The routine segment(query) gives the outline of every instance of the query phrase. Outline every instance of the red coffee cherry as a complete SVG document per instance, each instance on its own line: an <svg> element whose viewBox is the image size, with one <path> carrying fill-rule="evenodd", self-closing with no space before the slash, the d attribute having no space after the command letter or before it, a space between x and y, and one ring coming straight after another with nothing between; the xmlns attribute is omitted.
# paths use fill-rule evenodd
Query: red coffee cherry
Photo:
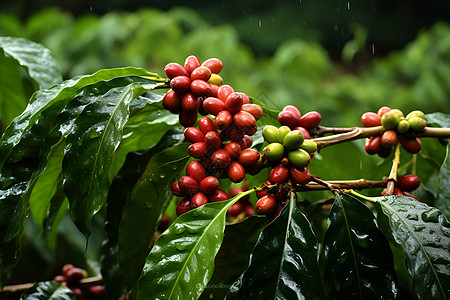
<svg viewBox="0 0 450 300"><path fill-rule="evenodd" d="M199 190L199 185L197 181L192 177L188 176L182 176L178 181L178 185L180 189L183 193L188 195L192 195L196 194Z"/></svg>
<svg viewBox="0 0 450 300"><path fill-rule="evenodd" d="M77 286L82 278L84 277L83 270L79 268L74 267L67 271L65 278L68 286Z"/></svg>
<svg viewBox="0 0 450 300"><path fill-rule="evenodd" d="M275 199L277 202L281 203L286 201L287 199L288 193L287 191L282 189L278 189L278 191L274 194L272 195Z"/></svg>
<svg viewBox="0 0 450 300"><path fill-rule="evenodd" d="M201 104L201 102L200 98L196 96L192 93L191 92L187 92L187 93L183 95L181 102L181 103L183 110L187 111L188 110L192 110L197 111L199 108Z"/></svg>
<svg viewBox="0 0 450 300"><path fill-rule="evenodd" d="M403 192L405 196L411 197L412 198L420 202L421 202L419 198L410 193L405 191L406 192Z"/></svg>
<svg viewBox="0 0 450 300"><path fill-rule="evenodd" d="M53 280L53 281L61 283L65 283L66 281L66 277L65 277L62 275L58 275L54 277Z"/></svg>
<svg viewBox="0 0 450 300"><path fill-rule="evenodd" d="M379 157L384 158L386 158L390 156L392 151L392 148L389 148L381 147L379 152L377 153Z"/></svg>
<svg viewBox="0 0 450 300"><path fill-rule="evenodd" d="M377 112L377 115L381 118L383 115L391 110L391 108L387 106L385 106L381 107Z"/></svg>
<svg viewBox="0 0 450 300"><path fill-rule="evenodd" d="M398 138L396 131L390 130L388 130L384 132L381 137L381 145L386 148L391 148L397 144Z"/></svg>
<svg viewBox="0 0 450 300"><path fill-rule="evenodd" d="M253 216L255 213L253 205L251 203L247 203L244 208L245 215L248 216Z"/></svg>
<svg viewBox="0 0 450 300"><path fill-rule="evenodd" d="M287 126L292 129L298 126L300 126L300 120L301 116L298 115L290 109L283 109L278 115L278 120L280 124L284 126L284 125Z"/></svg>
<svg viewBox="0 0 450 300"><path fill-rule="evenodd" d="M209 202L215 202L222 201L230 199L229 198L228 194L225 191L218 189L209 197Z"/></svg>
<svg viewBox="0 0 450 300"><path fill-rule="evenodd" d="M189 155L195 158L200 159L205 158L208 154L208 148L206 144L207 143L201 142L191 144L188 148L188 151Z"/></svg>
<svg viewBox="0 0 450 300"><path fill-rule="evenodd" d="M409 139L405 137L401 136L399 137L399 141L402 147L408 152L414 154L420 152L422 144L421 143L420 139L417 137L416 137Z"/></svg>
<svg viewBox="0 0 450 300"><path fill-rule="evenodd" d="M229 95L233 93L234 91L234 89L229 85L222 85L221 87L220 85L217 95L217 97L221 100L225 102Z"/></svg>
<svg viewBox="0 0 450 300"><path fill-rule="evenodd" d="M309 132L306 128L299 126L296 127L292 130L298 130L302 132L304 136L305 139L311 139L311 136Z"/></svg>
<svg viewBox="0 0 450 300"><path fill-rule="evenodd" d="M204 194L209 195L213 195L218 188L219 186L219 181L216 177L212 176L206 176L200 183L200 189Z"/></svg>
<svg viewBox="0 0 450 300"><path fill-rule="evenodd" d="M75 294L78 299L82 299L83 295L83 293L81 289L77 287L69 286L70 290Z"/></svg>
<svg viewBox="0 0 450 300"><path fill-rule="evenodd" d="M240 187L232 187L229 191L228 193L230 198L232 198L239 194L240 192L244 192L244 189ZM240 201L243 199L241 198L239 201Z"/></svg>
<svg viewBox="0 0 450 300"><path fill-rule="evenodd" d="M409 192L413 191L419 187L421 182L420 183L420 178L416 175L415 175L409 174L411 175L406 175L399 178L398 178L397 182L398 186L401 190L405 192Z"/></svg>
<svg viewBox="0 0 450 300"><path fill-rule="evenodd" d="M190 84L190 89L193 94L197 96L204 97L209 95L211 90L210 87L210 86L207 82L202 80L196 79L197 80L193 80Z"/></svg>
<svg viewBox="0 0 450 300"><path fill-rule="evenodd" d="M244 205L241 201L239 201L235 203L228 208L227 213L232 216L236 216L240 214L244 209L245 206Z"/></svg>
<svg viewBox="0 0 450 300"><path fill-rule="evenodd" d="M178 76L189 76L189 74L184 67L177 63L170 63L166 65L164 70L167 76L171 79L172 79Z"/></svg>
<svg viewBox="0 0 450 300"><path fill-rule="evenodd" d="M215 125L218 130L223 130L229 127L233 120L233 115L227 110L221 110L217 115L215 121Z"/></svg>
<svg viewBox="0 0 450 300"><path fill-rule="evenodd" d="M196 208L205 204L208 203L208 199L206 195L200 191L193 196L191 200L191 204L193 208Z"/></svg>
<svg viewBox="0 0 450 300"><path fill-rule="evenodd" d="M318 126L322 119L321 115L319 112L315 111L312 111L307 113L301 117L299 122L300 126L306 128L306 129L310 129L314 128Z"/></svg>
<svg viewBox="0 0 450 300"><path fill-rule="evenodd" d="M230 142L224 146L224 150L230 155L231 159L235 159L238 158L241 153L241 146L236 142Z"/></svg>
<svg viewBox="0 0 450 300"><path fill-rule="evenodd" d="M241 93L234 92L230 94L225 101L225 109L226 109L232 113L237 113L241 108L243 104L243 100L241 95L239 94Z"/></svg>
<svg viewBox="0 0 450 300"><path fill-rule="evenodd" d="M256 204L255 209L258 214L264 215L268 215L276 211L277 207L278 207L278 203L273 196L269 195L267 195L262 197L258 200Z"/></svg>
<svg viewBox="0 0 450 300"><path fill-rule="evenodd" d="M223 149L219 149L215 151L214 151L211 156L211 160L215 166L219 167L220 168L225 168L229 166L231 162L231 158L229 154Z"/></svg>
<svg viewBox="0 0 450 300"><path fill-rule="evenodd" d="M366 127L371 127L380 126L381 124L381 117L377 114L373 112L365 112L361 117L361 123Z"/></svg>
<svg viewBox="0 0 450 300"><path fill-rule="evenodd" d="M203 102L203 107L205 110L207 112L212 115L214 115L216 116L217 114L225 109L225 103L221 100L219 98L211 97L207 97Z"/></svg>
<svg viewBox="0 0 450 300"><path fill-rule="evenodd" d="M191 198L189 197L183 197L179 202L176 207L176 212L177 216L179 216L192 209L191 200Z"/></svg>
<svg viewBox="0 0 450 300"><path fill-rule="evenodd" d="M178 181L175 181L171 186L171 191L173 195L181 197L185 195L185 193L181 191L181 190L178 184Z"/></svg>
<svg viewBox="0 0 450 300"><path fill-rule="evenodd" d="M249 113L245 111L240 111L233 115L233 121L237 128L241 129L244 133L248 135L252 135L256 133L257 129L256 121L254 117Z"/></svg>
<svg viewBox="0 0 450 300"><path fill-rule="evenodd" d="M187 76L179 76L172 78L170 82L170 86L175 92L179 93L183 93L189 90L191 82L190 78Z"/></svg>
<svg viewBox="0 0 450 300"><path fill-rule="evenodd" d="M308 168L305 167L300 169L296 168L293 166L292 165L289 169L290 176L292 179L294 181L299 184L303 185L308 183L311 179L311 175L308 169Z"/></svg>
<svg viewBox="0 0 450 300"><path fill-rule="evenodd" d="M263 110L259 105L255 104L244 104L243 106L242 104L241 110L249 113L254 117L256 121L260 119L261 118L263 114Z"/></svg>
<svg viewBox="0 0 450 300"><path fill-rule="evenodd" d="M238 158L238 162L242 164L244 166L255 166L258 161L260 157L260 153L257 151L253 149L245 149L241 151L241 153Z"/></svg>
<svg viewBox="0 0 450 300"><path fill-rule="evenodd" d="M393 195L404 195L403 191L398 188L394 188Z"/></svg>
<svg viewBox="0 0 450 300"><path fill-rule="evenodd" d="M382 147L381 142L381 136L374 136L367 139L365 145L365 150L369 155L373 155L379 153Z"/></svg>
<svg viewBox="0 0 450 300"><path fill-rule="evenodd" d="M241 129L237 128L233 123L220 133L222 140L227 141L239 142L240 141L244 138L244 133Z"/></svg>
<svg viewBox="0 0 450 300"><path fill-rule="evenodd" d="M65 277L67 277L67 273L69 270L74 268L74 265L72 264L65 264L62 268L62 275Z"/></svg>
<svg viewBox="0 0 450 300"><path fill-rule="evenodd" d="M205 138L205 136L203 132L199 129L195 127L187 127L184 132L184 135L187 140L192 143L201 142L203 142Z"/></svg>
<svg viewBox="0 0 450 300"><path fill-rule="evenodd" d="M170 89L164 96L162 102L163 107L167 110L174 114L178 114L181 110L181 98L180 94L176 93L174 90Z"/></svg>
<svg viewBox="0 0 450 300"><path fill-rule="evenodd" d="M253 142L253 141L252 137L248 135L244 135L243 141L244 140L247 147L248 148L250 148L252 146ZM241 147L242 149L242 146Z"/></svg>
<svg viewBox="0 0 450 300"><path fill-rule="evenodd" d="M223 64L221 60L217 58L211 58L206 60L205 60L202 65L203 66L207 67L210 69L212 73L214 73L219 74L223 67Z"/></svg>
<svg viewBox="0 0 450 300"><path fill-rule="evenodd" d="M196 68L201 66L201 62L200 61L196 56L192 55L191 55L186 58L184 65L185 70L189 73L192 73Z"/></svg>
<svg viewBox="0 0 450 300"><path fill-rule="evenodd" d="M193 81L196 80L200 80L205 81L205 82L209 80L211 76L211 71L208 67L202 66L200 66L195 69L194 69L190 75L190 79Z"/></svg>
<svg viewBox="0 0 450 300"><path fill-rule="evenodd" d="M87 292L91 295L97 297L104 297L105 295L105 291L104 286L100 285L92 285L94 286L90 286L87 288Z"/></svg>
<svg viewBox="0 0 450 300"><path fill-rule="evenodd" d="M217 93L218 93L219 86L215 84L209 83L210 87L210 94L208 94L212 97L217 97Z"/></svg>
<svg viewBox="0 0 450 300"><path fill-rule="evenodd" d="M193 110L184 110L180 112L179 117L179 123L184 127L189 127L193 126L196 123L197 119L197 111Z"/></svg>
<svg viewBox="0 0 450 300"><path fill-rule="evenodd" d="M243 99L243 105L251 103L250 102L250 100L247 94L240 92L239 92L241 95Z"/></svg>
<svg viewBox="0 0 450 300"><path fill-rule="evenodd" d="M286 167L280 164L280 165L275 166L272 170L269 175L269 181L273 184L286 182L289 177L289 168Z"/></svg>
<svg viewBox="0 0 450 300"><path fill-rule="evenodd" d="M189 176L193 178L199 183L206 177L206 171L202 164L198 161L191 161L186 167L186 172L187 176Z"/></svg>
<svg viewBox="0 0 450 300"><path fill-rule="evenodd" d="M231 181L235 183L241 182L245 177L245 170L243 166L238 162L233 160L227 170L227 174Z"/></svg>
<svg viewBox="0 0 450 300"><path fill-rule="evenodd" d="M211 131L216 131L216 129L213 121L208 117L203 117L199 119L198 124L199 128L203 134L206 134Z"/></svg>
<svg viewBox="0 0 450 300"><path fill-rule="evenodd" d="M206 143L208 150L208 151L212 151L218 149L222 147L222 140L219 134L215 131L210 131L205 135L204 142Z"/></svg>

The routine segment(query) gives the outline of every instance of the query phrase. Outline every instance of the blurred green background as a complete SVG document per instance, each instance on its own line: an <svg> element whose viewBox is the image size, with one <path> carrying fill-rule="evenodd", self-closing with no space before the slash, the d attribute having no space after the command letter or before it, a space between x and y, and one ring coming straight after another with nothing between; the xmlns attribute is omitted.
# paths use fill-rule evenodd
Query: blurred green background
<svg viewBox="0 0 450 300"><path fill-rule="evenodd" d="M328 0L266 1L191 1L187 4L181 1L106 0L98 1L76 0L63 1L47 0L32 1L18 0L0 4L0 36L23 37L42 44L52 51L66 80L76 75L93 73L99 69L126 66L143 67L164 76L163 67L170 62L183 63L187 56L193 54L204 60L211 57L219 57L225 65L221 74L225 83L258 99L270 108L279 110L287 104L297 105L302 113L317 109L324 117L321 125L343 127L360 125L360 116L367 111L376 111L385 104L403 110L405 114L418 108L426 113L439 112L450 113L450 3L446 1L336 1ZM57 252L52 252L42 239L35 238L40 230L29 219L21 264L11 283L50 279L64 262L87 267L91 273L98 273L99 248L103 237L103 220L101 214L95 220L86 257L84 239L68 219L61 224L60 235L65 237ZM0 111L0 133L14 117ZM24 80L30 97L33 90L24 73Z"/></svg>

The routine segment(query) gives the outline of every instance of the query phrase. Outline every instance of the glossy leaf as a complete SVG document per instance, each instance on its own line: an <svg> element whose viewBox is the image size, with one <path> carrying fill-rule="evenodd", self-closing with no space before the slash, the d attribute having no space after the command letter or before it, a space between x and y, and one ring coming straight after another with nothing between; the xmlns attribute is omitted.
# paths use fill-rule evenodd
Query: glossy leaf
<svg viewBox="0 0 450 300"><path fill-rule="evenodd" d="M119 229L119 254L118 261L121 267L127 285L131 288L136 284L143 267L151 245L156 228L173 196L170 190L171 184L179 178L179 174L184 168L189 157L186 151L188 144L184 143L175 147L171 147L152 157L147 166L146 169L133 189L130 200L126 204L123 210L121 223Z"/></svg>
<svg viewBox="0 0 450 300"><path fill-rule="evenodd" d="M34 284L34 286L25 291L21 296L20 300L76 300L77 298L75 294L66 286L54 281L47 281L43 282L38 282Z"/></svg>
<svg viewBox="0 0 450 300"><path fill-rule="evenodd" d="M325 234L323 244L323 254L325 263L324 276L330 299L395 299L397 291L396 278L393 261L388 242L381 231L377 227L373 213L357 199L348 195L342 195L336 194L336 198L329 215L329 227Z"/></svg>
<svg viewBox="0 0 450 300"><path fill-rule="evenodd" d="M388 197L384 197L372 198L379 203L381 210L379 214L380 224L384 224L381 228L387 236L391 236L395 242L403 247L406 268L412 277L415 291L419 299L447 299L450 294L450 249L450 224L443 213L439 210L405 196L392 196Z"/></svg>
<svg viewBox="0 0 450 300"><path fill-rule="evenodd" d="M157 240L146 260L143 272L138 283L137 299L194 299L198 298L206 286L213 272L214 266L214 260L222 242L224 234L226 214L228 208L243 196L250 194L248 192L226 201L210 203L189 211L178 217L172 224Z"/></svg>
<svg viewBox="0 0 450 300"><path fill-rule="evenodd" d="M0 46L7 55L18 61L20 65L26 69L29 75L38 85L39 89L45 89L55 84L62 82L62 76L55 60L48 49L41 45L23 38L7 37L0 37Z"/></svg>
<svg viewBox="0 0 450 300"><path fill-rule="evenodd" d="M291 197L290 204L283 209L278 217L261 232L258 241L251 254L248 268L230 291L227 299L319 299L321 294L321 280L317 258L318 250L318 242L307 219L296 206L295 198Z"/></svg>

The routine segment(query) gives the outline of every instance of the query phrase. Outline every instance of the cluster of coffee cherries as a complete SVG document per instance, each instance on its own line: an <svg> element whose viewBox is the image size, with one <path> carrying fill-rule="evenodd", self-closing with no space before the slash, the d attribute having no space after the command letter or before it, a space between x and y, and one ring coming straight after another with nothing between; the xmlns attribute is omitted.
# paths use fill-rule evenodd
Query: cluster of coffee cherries
<svg viewBox="0 0 450 300"><path fill-rule="evenodd" d="M393 195L402 195L407 196L413 198L418 201L420 201L416 196L411 193L419 187L421 183L420 178L416 175L411 174L407 174L398 178L395 185L393 193ZM386 195L387 192L385 188L381 193L381 195Z"/></svg>
<svg viewBox="0 0 450 300"><path fill-rule="evenodd" d="M405 117L402 111L398 109L392 109L386 106L384 106L379 109L377 113L371 112L364 113L361 117L362 124L366 127L372 127L382 125L385 130L381 135L372 137L367 139L365 145L365 151L371 155L377 154L381 157L385 158L389 156L393 147L399 142L404 149L410 153L418 153L421 149L422 144L419 138L408 133L417 133L423 131L427 124L422 111L418 110L412 111Z"/></svg>
<svg viewBox="0 0 450 300"><path fill-rule="evenodd" d="M247 195L238 200L238 201L231 206L229 208L227 212L230 216L237 217L242 214L243 217L251 216L255 213L253 204L250 201L250 197L251 196ZM249 182L247 179L243 184L242 186L235 186L229 189L228 193L230 197L230 198L234 197L240 193L240 192L244 192L247 191Z"/></svg>
<svg viewBox="0 0 450 300"><path fill-rule="evenodd" d="M83 299L83 291L80 287L80 283L81 279L87 277L87 272L83 269L76 267L71 264L65 264L62 268L62 275L55 276L53 280L67 286L76 295L78 299ZM97 298L103 298L105 295L105 291L103 285L93 285L86 288L85 290L87 294Z"/></svg>
<svg viewBox="0 0 450 300"><path fill-rule="evenodd" d="M322 119L321 114L316 111L311 111L307 113L302 116L298 108L292 105L286 105L278 115L278 121L280 125L289 127L292 130L300 130L303 134L306 140L311 138L310 130L318 126Z"/></svg>
<svg viewBox="0 0 450 300"><path fill-rule="evenodd" d="M185 137L191 144L188 148L189 155L196 160L191 161L186 168L186 174L172 184L171 191L176 196L182 197L177 206L177 215L210 202L227 200L230 196L224 191L219 188L219 179L228 178L235 183L242 182L247 172L252 172L260 161L260 155L258 151L249 148L253 145L252 135L256 134L257 128L256 121L262 117L263 111L259 105L251 104L249 98L245 93L237 92L229 85L224 85L219 73L224 65L218 58L211 58L202 63L194 56L190 56L186 59L184 67L176 63L169 63L164 70L170 79L171 90L163 97L163 106L173 113L179 114L180 124L186 128L184 133ZM205 115L198 120L198 127L193 127L197 122L198 114Z"/></svg>

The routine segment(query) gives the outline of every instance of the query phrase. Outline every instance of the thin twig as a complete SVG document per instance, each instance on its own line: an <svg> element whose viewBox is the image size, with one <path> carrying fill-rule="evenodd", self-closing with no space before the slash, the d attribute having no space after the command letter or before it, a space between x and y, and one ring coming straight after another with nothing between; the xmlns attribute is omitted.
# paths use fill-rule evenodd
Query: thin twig
<svg viewBox="0 0 450 300"><path fill-rule="evenodd" d="M385 195L393 195L395 184L397 181L398 168L400 164L400 152L401 154L400 148L400 144L397 144L394 157L393 162L388 180L388 183L386 187Z"/></svg>

